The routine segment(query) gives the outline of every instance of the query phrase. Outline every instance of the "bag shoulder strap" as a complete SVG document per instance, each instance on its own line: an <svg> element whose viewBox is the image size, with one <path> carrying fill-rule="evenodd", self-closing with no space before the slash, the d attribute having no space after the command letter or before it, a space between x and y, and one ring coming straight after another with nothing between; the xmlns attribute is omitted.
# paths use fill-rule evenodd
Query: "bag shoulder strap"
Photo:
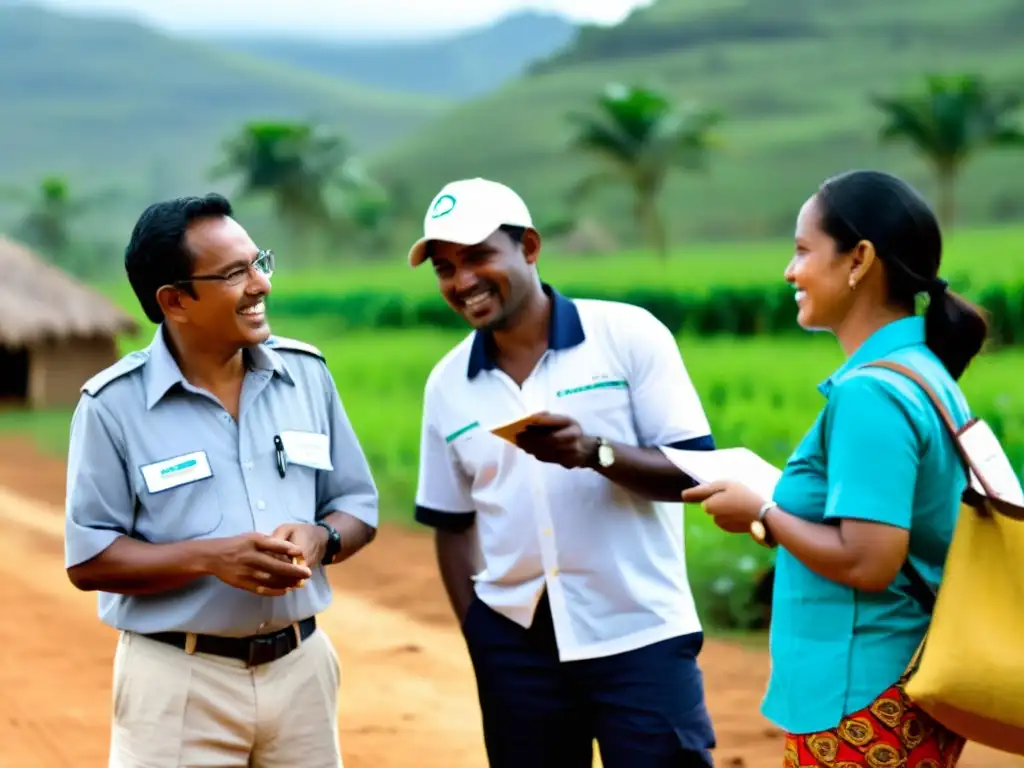
<svg viewBox="0 0 1024 768"><path fill-rule="evenodd" d="M882 359L867 363L859 367L866 368L873 367L887 369L898 373L914 381L926 394L938 412L954 440L959 444L959 435L961 431L957 426L949 411L938 396L935 391L922 375L908 366L889 360Z"/></svg>
<svg viewBox="0 0 1024 768"><path fill-rule="evenodd" d="M971 419L962 428L958 427L949 411L939 398L935 391L919 373L905 365L888 360L877 360L860 366L864 368L874 367L886 369L900 374L914 381L925 393L939 414L945 426L953 441L968 479L967 490L971 491L971 473L977 479L985 494L990 499L998 498L970 458L960 440L960 435L978 419Z"/></svg>
<svg viewBox="0 0 1024 768"><path fill-rule="evenodd" d="M929 384L918 372L904 365L888 360L878 360L861 366L887 369L902 375L915 382L925 393L939 414L955 444L968 478L968 487L970 487L970 478L971 466L969 458L960 443L959 436L961 432L949 411ZM908 580L910 594L928 615L933 614L936 600L936 592L911 562L908 556L900 570Z"/></svg>

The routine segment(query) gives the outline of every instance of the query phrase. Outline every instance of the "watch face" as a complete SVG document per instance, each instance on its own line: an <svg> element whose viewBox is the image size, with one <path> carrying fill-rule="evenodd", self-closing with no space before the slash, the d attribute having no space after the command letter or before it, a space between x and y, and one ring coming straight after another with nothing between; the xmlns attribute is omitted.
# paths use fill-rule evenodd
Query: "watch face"
<svg viewBox="0 0 1024 768"><path fill-rule="evenodd" d="M611 465L614 460L614 454L610 446L605 445L601 445L598 450L598 459L600 464L606 467Z"/></svg>
<svg viewBox="0 0 1024 768"><path fill-rule="evenodd" d="M762 522L758 520L756 520L751 523L750 530L751 534L759 541L764 541L766 537L766 530Z"/></svg>

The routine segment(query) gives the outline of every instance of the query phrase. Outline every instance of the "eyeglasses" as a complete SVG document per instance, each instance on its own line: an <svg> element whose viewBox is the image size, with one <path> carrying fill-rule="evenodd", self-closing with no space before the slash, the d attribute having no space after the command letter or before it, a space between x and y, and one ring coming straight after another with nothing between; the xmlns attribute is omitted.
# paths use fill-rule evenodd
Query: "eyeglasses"
<svg viewBox="0 0 1024 768"><path fill-rule="evenodd" d="M236 269L224 275L194 275L186 279L177 281L177 284L183 284L195 281L221 281L228 285L235 286L239 285L248 277L250 269L254 269L262 275L269 278L274 273L275 257L272 250L260 250L255 258L248 266Z"/></svg>

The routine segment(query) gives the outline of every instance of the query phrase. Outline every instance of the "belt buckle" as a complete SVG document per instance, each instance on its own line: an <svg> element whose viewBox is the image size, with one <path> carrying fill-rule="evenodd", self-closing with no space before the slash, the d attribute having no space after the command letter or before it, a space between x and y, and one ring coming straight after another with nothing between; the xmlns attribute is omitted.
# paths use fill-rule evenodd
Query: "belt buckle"
<svg viewBox="0 0 1024 768"><path fill-rule="evenodd" d="M294 649L289 641L289 632L277 632L272 635L251 640L249 644L248 667L258 666L279 659Z"/></svg>

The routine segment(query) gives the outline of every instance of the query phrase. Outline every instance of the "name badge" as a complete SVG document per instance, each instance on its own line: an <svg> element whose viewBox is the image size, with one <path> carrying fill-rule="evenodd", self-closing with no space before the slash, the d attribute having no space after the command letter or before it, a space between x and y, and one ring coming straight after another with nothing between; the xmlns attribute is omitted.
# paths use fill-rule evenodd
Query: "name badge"
<svg viewBox="0 0 1024 768"><path fill-rule="evenodd" d="M314 469L332 471L333 467L330 454L330 440L328 435L319 433L298 431L284 431L280 435L286 458L288 463L310 467Z"/></svg>
<svg viewBox="0 0 1024 768"><path fill-rule="evenodd" d="M148 492L156 493L211 477L213 474L205 451L198 451L140 467Z"/></svg>

